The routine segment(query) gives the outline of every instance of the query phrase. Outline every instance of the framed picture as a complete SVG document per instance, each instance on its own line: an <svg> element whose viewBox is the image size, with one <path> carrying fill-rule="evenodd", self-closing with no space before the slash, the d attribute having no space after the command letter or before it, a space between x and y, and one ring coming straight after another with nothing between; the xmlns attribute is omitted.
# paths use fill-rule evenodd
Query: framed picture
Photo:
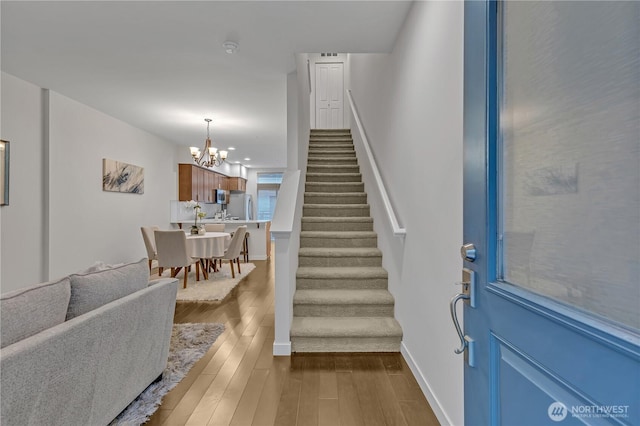
<svg viewBox="0 0 640 426"><path fill-rule="evenodd" d="M142 167L122 162L108 159L103 159L103 191L142 194L144 193L144 168Z"/></svg>
<svg viewBox="0 0 640 426"><path fill-rule="evenodd" d="M0 140L0 206L9 205L9 181L10 147L9 141Z"/></svg>

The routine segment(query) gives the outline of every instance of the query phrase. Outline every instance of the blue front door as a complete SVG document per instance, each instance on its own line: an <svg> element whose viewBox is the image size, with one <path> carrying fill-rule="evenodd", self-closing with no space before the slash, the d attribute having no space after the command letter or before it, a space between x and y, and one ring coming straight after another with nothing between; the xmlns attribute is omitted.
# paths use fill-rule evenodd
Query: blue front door
<svg viewBox="0 0 640 426"><path fill-rule="evenodd" d="M640 424L640 2L501 2L467 1L465 5L464 174L464 242L476 246L462 266L475 274L474 307L465 302L463 332L467 339L465 362L465 421L466 425Z"/></svg>

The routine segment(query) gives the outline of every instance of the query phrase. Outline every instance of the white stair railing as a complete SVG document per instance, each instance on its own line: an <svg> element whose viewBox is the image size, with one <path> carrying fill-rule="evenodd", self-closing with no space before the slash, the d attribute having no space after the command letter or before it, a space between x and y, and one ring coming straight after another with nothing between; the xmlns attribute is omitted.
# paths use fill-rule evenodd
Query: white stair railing
<svg viewBox="0 0 640 426"><path fill-rule="evenodd" d="M401 238L406 237L406 228L400 226L394 209L391 203L385 186L381 176L371 148L361 121L350 89L347 94L355 124L356 124L358 135L362 143L368 163L374 178L375 184L378 190L394 235ZM354 142L357 140L354 136Z"/></svg>
<svg viewBox="0 0 640 426"><path fill-rule="evenodd" d="M303 194L299 193L303 187L301 180L301 174L300 170L285 172L279 189L277 201L271 224L271 234L275 241L275 301L275 332L273 348L273 355L280 356L287 356L291 354L290 330L293 313L293 299L296 283L295 272L297 268L300 227L299 212L302 208Z"/></svg>

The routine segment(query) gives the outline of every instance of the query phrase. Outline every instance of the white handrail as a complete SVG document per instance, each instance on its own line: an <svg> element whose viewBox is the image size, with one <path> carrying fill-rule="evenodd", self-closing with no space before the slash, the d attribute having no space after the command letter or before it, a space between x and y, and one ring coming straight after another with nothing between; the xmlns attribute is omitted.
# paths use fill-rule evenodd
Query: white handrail
<svg viewBox="0 0 640 426"><path fill-rule="evenodd" d="M272 234L280 234L287 235L291 233L293 229L295 217L296 203L298 195L298 189L300 182L300 170L286 172L283 177L278 193L277 201L273 215L270 229Z"/></svg>
<svg viewBox="0 0 640 426"><path fill-rule="evenodd" d="M406 228L400 227L394 210L387 193L386 188L382 179L374 157L361 121L356 108L352 95L351 90L348 90L347 93L350 105L356 125L361 136L364 148L368 158L376 184L378 188L388 217L391 224L394 236L404 238L406 235Z"/></svg>

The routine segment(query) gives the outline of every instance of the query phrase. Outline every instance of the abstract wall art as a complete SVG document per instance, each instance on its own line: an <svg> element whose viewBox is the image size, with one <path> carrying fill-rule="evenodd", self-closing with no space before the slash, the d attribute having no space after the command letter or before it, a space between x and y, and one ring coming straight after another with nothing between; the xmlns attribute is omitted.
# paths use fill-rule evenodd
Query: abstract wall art
<svg viewBox="0 0 640 426"><path fill-rule="evenodd" d="M122 162L108 159L103 159L103 191L142 194L144 193L144 168L142 167Z"/></svg>

